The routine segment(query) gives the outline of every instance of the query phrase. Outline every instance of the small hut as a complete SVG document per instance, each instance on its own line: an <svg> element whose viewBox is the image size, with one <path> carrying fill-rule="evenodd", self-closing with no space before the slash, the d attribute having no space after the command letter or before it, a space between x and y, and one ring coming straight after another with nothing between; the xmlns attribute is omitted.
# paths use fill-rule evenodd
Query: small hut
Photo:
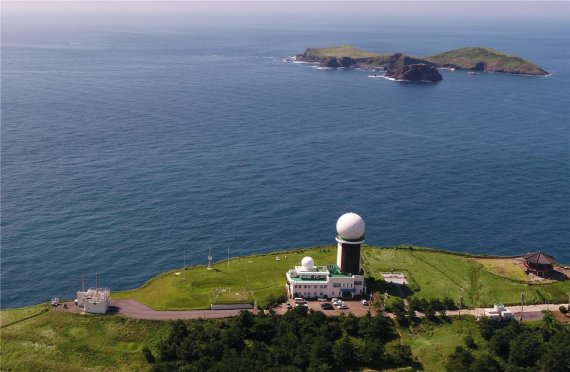
<svg viewBox="0 0 570 372"><path fill-rule="evenodd" d="M535 274L540 276L544 276L550 273L553 269L553 265L556 261L555 258L540 251L534 253L530 253L523 256L524 260L524 266L526 267L527 271Z"/></svg>

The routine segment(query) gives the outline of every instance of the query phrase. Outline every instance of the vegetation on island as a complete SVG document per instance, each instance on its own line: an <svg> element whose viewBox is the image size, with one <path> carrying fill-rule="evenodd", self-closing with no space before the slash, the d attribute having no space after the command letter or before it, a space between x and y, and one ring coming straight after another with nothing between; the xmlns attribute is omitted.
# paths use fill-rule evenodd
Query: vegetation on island
<svg viewBox="0 0 570 372"><path fill-rule="evenodd" d="M550 318L523 326L504 326L484 320L479 324L471 316L448 317L445 312L458 306L457 298L463 293L466 305L491 305L496 301L518 304L521 291L526 291L527 302L565 302L570 291L570 281L530 285L523 280L525 272L510 259L467 255L408 246L383 248L364 246L363 261L369 289L391 293L384 305L395 317L389 320L381 315L356 318L350 314L327 318L322 312L299 314L306 310L295 310L283 316L271 314L247 315L231 318L177 322L128 319L120 315L84 315L68 313L52 309L46 304L0 311L2 369L16 371L39 370L75 371L90 370L192 370L196 369L221 370L257 369L303 371L307 370L390 369L402 368L441 371L474 370L466 365L487 366L489 371L561 370L558 363L568 363L569 353L562 339L568 340L568 326L559 325ZM203 266L174 270L151 279L140 289L114 293L113 298L134 298L156 308L158 303L163 309L207 308L220 287L228 289L221 301L239 289L251 293L261 306L282 300L284 272L308 256L313 256L317 265L335 262L337 248L330 246L235 258L214 264L212 271ZM396 289L381 280L380 273L391 270L404 272L409 283L404 289L410 306L405 306ZM540 349L542 355L530 351L528 358L519 361L512 350ZM427 317L418 319L414 310L421 311ZM188 337L175 336L181 329ZM344 357L340 350L347 350L350 359Z"/></svg>
<svg viewBox="0 0 570 372"><path fill-rule="evenodd" d="M310 62L316 62L333 67L338 67L336 60L344 59L342 67L380 68L392 71L403 66L408 66L414 64L425 64L429 66L440 68L450 68L466 70L497 72L516 74L535 75L543 76L549 73L535 64L520 57L510 55L494 49L481 47L469 47L457 49L425 57L416 57L402 53L382 54L365 51L349 45L325 48L308 48L303 54L297 55L297 59Z"/></svg>
<svg viewBox="0 0 570 372"><path fill-rule="evenodd" d="M364 246L362 253L363 266L369 290L389 291L398 294L383 282L380 273L394 270L404 272L408 283L405 289L407 297L421 299L452 298L456 303L461 295L464 299L464 305L470 307L492 306L496 302L512 305L520 303L521 293L525 291L527 304L540 303L564 303L570 290L570 280L540 284L529 284L524 279L526 275L521 267L514 264L512 259L502 257L494 258L440 251L418 247L376 247ZM336 246L314 248L240 257L225 261L215 263L212 270L207 270L205 266L197 266L169 271L151 279L140 288L112 293L114 299L134 299L156 310L208 309L215 302L216 294L225 289L224 300L233 295L238 303L242 297L234 294L245 292L250 293L259 306L264 307L283 300L285 293L284 287L285 273L300 262L304 256L312 256L318 266L336 262Z"/></svg>
<svg viewBox="0 0 570 372"><path fill-rule="evenodd" d="M534 325L522 324L515 320L498 322L483 318L477 323L471 318L435 318L422 321L416 318L406 324L406 328L400 327L381 314L357 318L352 315L327 318L321 311L309 311L304 307L298 307L283 316L260 313L256 316L245 311L235 318L219 321L175 322L167 339L160 343L154 354L149 348L145 355L149 363L154 363L154 371L196 370L227 371L341 371L369 369L380 370L405 367L415 370L457 372L545 371L566 371L570 366L570 327L557 322L550 313L546 313L544 321Z"/></svg>
<svg viewBox="0 0 570 372"><path fill-rule="evenodd" d="M467 70L475 70L510 73L517 74L542 75L547 75L548 73L535 64L516 56L512 56L491 48L473 47L457 49L426 57L426 60L436 63L438 66L443 67L457 68Z"/></svg>
<svg viewBox="0 0 570 372"><path fill-rule="evenodd" d="M138 370L261 370L313 371L348 370L355 368L422 370L429 372L452 371L564 371L570 364L569 326L557 323L547 314L545 320L521 325L517 322L493 323L484 318L478 323L472 316L452 317L432 315L421 319L408 311L393 320L380 315L357 318L351 315L328 317L321 312L308 312L303 306L282 316L245 313L233 318L180 321L153 321L128 319L118 315L80 315L50 309L45 303L27 308L4 310L0 312L2 319L7 311L12 322L4 322L0 333L2 369L14 371L44 370L49 371ZM392 308L397 314L401 305L398 301ZM489 369L472 369L482 365L490 365ZM520 359L515 350L523 352Z"/></svg>
<svg viewBox="0 0 570 372"><path fill-rule="evenodd" d="M73 314L51 309L47 303L24 308L1 310L2 327L0 331L1 353L1 369L8 371L98 371L109 370L118 371L149 370L149 366L141 353L144 346L155 348L170 331L170 323L161 321L150 321L130 319L115 315L102 316Z"/></svg>

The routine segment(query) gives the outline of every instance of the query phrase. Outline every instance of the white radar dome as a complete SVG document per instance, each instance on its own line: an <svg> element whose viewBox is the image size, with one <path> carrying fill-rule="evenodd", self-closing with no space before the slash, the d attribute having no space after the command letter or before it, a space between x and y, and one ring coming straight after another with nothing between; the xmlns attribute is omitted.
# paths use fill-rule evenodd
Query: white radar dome
<svg viewBox="0 0 570 372"><path fill-rule="evenodd" d="M314 267L314 260L310 257L307 256L302 259L301 264L304 267L302 268L310 269Z"/></svg>
<svg viewBox="0 0 570 372"><path fill-rule="evenodd" d="M339 236L345 239L352 240L358 240L363 238L365 230L365 224L362 218L356 213L351 212L343 215L338 219L336 226L337 232Z"/></svg>

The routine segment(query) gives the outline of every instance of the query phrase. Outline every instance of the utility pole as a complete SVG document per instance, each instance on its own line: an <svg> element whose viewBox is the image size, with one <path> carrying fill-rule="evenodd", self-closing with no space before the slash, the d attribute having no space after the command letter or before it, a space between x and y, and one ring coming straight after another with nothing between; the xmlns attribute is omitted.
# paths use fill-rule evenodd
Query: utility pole
<svg viewBox="0 0 570 372"><path fill-rule="evenodd" d="M228 243L227 250L227 264L229 268L230 258L230 250L229 245Z"/></svg>
<svg viewBox="0 0 570 372"><path fill-rule="evenodd" d="M183 272L183 280L186 281L186 249L184 249L184 255Z"/></svg>
<svg viewBox="0 0 570 372"><path fill-rule="evenodd" d="M525 292L522 292L521 295L521 313L520 320L522 323L523 319L524 306L525 298Z"/></svg>

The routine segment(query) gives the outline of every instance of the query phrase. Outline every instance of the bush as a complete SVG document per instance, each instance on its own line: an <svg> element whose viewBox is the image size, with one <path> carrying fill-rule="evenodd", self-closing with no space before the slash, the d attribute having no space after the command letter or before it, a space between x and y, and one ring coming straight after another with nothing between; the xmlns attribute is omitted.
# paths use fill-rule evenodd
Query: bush
<svg viewBox="0 0 570 372"><path fill-rule="evenodd" d="M389 356L390 359L394 365L400 365L398 366L410 364L413 360L411 348L409 345L397 345Z"/></svg>
<svg viewBox="0 0 570 372"><path fill-rule="evenodd" d="M144 346L142 349L142 353L145 359L148 363L153 363L155 362L155 358L148 346Z"/></svg>
<svg viewBox="0 0 570 372"><path fill-rule="evenodd" d="M470 349L477 349L477 345L475 342L475 341L471 335L467 335L464 340L466 346Z"/></svg>
<svg viewBox="0 0 570 372"><path fill-rule="evenodd" d="M566 313L567 315L569 311L568 308L567 308L563 305L562 304L559 308L559 310L561 313L566 315Z"/></svg>

